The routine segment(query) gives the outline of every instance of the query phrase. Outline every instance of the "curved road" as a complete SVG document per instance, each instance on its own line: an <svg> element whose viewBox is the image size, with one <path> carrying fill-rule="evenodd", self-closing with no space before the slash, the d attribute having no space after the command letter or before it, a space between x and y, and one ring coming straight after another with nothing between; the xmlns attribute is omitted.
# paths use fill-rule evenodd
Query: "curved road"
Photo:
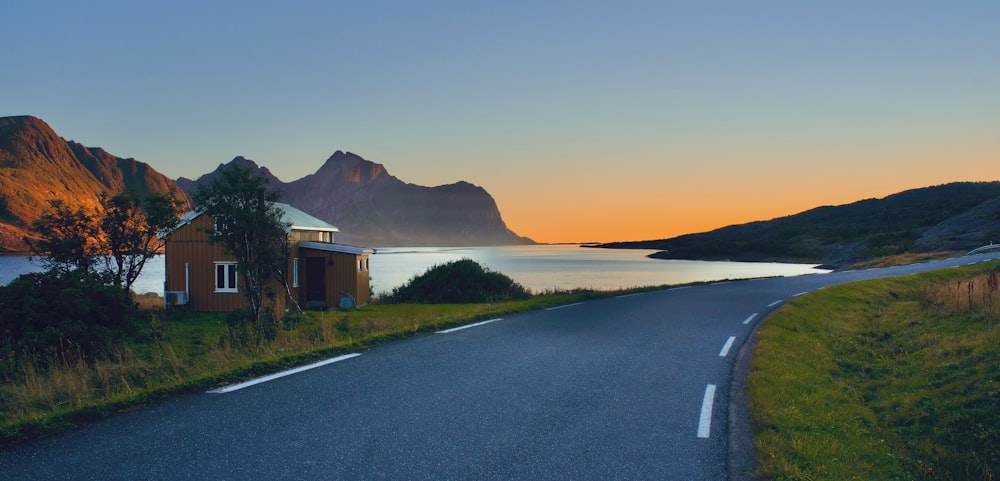
<svg viewBox="0 0 1000 481"><path fill-rule="evenodd" d="M728 392L734 356L760 319L793 297L828 285L866 278L901 275L1000 257L1000 252L909 266L874 270L731 282L664 290L595 301L524 314L385 345L336 362L232 391L186 396L61 435L0 452L0 471L6 479L138 480L143 479L410 479L657 479L718 480L728 478Z"/></svg>

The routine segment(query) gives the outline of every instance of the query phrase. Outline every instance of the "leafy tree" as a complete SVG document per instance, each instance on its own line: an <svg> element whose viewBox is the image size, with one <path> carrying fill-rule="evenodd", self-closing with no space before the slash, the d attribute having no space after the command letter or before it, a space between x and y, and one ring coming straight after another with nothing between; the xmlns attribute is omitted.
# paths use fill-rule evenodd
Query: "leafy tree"
<svg viewBox="0 0 1000 481"><path fill-rule="evenodd" d="M97 261L96 254L99 248L100 226L94 213L83 207L72 208L60 199L49 200L50 209L32 224L32 230L41 236L37 239L28 238L24 239L35 256L41 257L48 269L63 272L77 269L88 271L93 269Z"/></svg>
<svg viewBox="0 0 1000 481"><path fill-rule="evenodd" d="M248 169L234 165L220 169L219 175L208 184L199 185L193 197L194 207L213 218L215 226L207 232L210 243L220 243L227 253L234 257L247 302L250 320L256 324L261 320L265 295L265 284L276 272L276 265L287 262L287 251L281 246L286 242L288 225L282 221L283 212L274 205L280 198L281 193L270 188L266 178L254 174Z"/></svg>
<svg viewBox="0 0 1000 481"><path fill-rule="evenodd" d="M80 207L71 207L61 200L50 200L50 209L32 224L39 239L26 239L34 254L42 258L47 267L47 271L22 275L6 286L0 287L0 365L0 371L7 372L10 365L25 360L43 368L56 360L70 365L87 356L102 355L131 330L131 322L137 317L137 307L130 295L131 286L139 275L146 261L156 255L162 246L158 232L175 225L181 204L171 196L154 194L141 199L131 192L102 198L103 214Z"/></svg>
<svg viewBox="0 0 1000 481"><path fill-rule="evenodd" d="M33 223L33 230L39 235L38 239L25 238L33 254L41 258L48 268L64 272L75 270L92 271L102 264L111 275L112 282L128 291L140 274L146 262L160 252L163 246L159 233L176 225L182 204L172 195L152 194L143 198L132 192L126 192L112 197L102 196L103 214L81 207L71 208L61 199L51 200L49 210Z"/></svg>
<svg viewBox="0 0 1000 481"><path fill-rule="evenodd" d="M141 199L135 193L126 192L110 198L102 197L105 213L100 225L102 233L101 240L101 253L107 269L112 275L113 282L124 287L128 291L137 279L146 262L158 254L164 246L164 240L158 234L177 225L182 204L172 195L154 194Z"/></svg>

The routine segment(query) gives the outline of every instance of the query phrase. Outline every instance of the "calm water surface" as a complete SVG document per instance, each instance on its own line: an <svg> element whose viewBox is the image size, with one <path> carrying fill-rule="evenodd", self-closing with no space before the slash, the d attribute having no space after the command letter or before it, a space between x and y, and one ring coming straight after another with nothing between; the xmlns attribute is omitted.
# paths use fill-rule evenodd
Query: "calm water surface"
<svg viewBox="0 0 1000 481"><path fill-rule="evenodd" d="M773 263L718 262L651 259L645 256L657 251L582 248L577 245L534 245L526 246L452 248L380 248L371 258L372 283L376 293L383 293L403 284L435 265L465 258L474 260L494 271L504 273L529 289L539 292L551 289L591 288L601 290L719 280L824 273L829 271L817 269L812 265Z"/></svg>
<svg viewBox="0 0 1000 481"><path fill-rule="evenodd" d="M370 262L373 289L377 293L388 292L436 265L466 258L474 260L494 271L504 273L529 289L538 292L554 289L591 288L601 290L719 280L824 273L829 271L816 269L811 265L775 263L715 262L649 259L645 256L656 251L582 248L576 245L534 245L530 246L417 248L378 248ZM149 260L133 290L140 293L153 292L162 295L165 270L163 256ZM42 269L38 262L24 257L0 257L0 284L6 284L21 274Z"/></svg>
<svg viewBox="0 0 1000 481"><path fill-rule="evenodd" d="M150 292L162 295L165 276L165 262L163 256L158 256L147 261L140 277L133 286L134 291L140 293L146 293ZM26 273L44 270L44 266L40 261L20 256L0 256L0 285L5 285L20 275Z"/></svg>

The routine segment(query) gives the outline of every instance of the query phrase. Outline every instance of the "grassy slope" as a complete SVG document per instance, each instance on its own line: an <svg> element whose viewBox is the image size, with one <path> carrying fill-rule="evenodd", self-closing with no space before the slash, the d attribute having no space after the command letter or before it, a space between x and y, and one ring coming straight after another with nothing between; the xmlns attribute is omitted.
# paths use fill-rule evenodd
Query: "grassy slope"
<svg viewBox="0 0 1000 481"><path fill-rule="evenodd" d="M758 335L748 386L760 478L766 479L867 479L994 479L1000 472L1000 304L996 289L989 286L989 275L999 265L990 265L940 271L912 277L883 279L837 286L792 301L768 319Z"/></svg>

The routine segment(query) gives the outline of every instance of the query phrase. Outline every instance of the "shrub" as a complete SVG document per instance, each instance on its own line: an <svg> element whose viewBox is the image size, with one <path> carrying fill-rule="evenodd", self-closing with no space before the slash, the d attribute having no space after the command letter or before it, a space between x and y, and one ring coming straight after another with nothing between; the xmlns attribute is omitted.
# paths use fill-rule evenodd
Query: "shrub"
<svg viewBox="0 0 1000 481"><path fill-rule="evenodd" d="M109 274L81 270L65 271L50 270L22 275L6 286L0 287L0 337L3 347L3 358L11 360L26 360L40 367L46 367L55 359L71 364L83 357L101 356L107 354L111 347L131 331L132 322L137 314L136 305L127 291L113 282Z"/></svg>
<svg viewBox="0 0 1000 481"><path fill-rule="evenodd" d="M412 279L405 285L395 288L385 301L389 303L479 303L496 302L530 298L530 292L504 274L492 271L469 259L463 259L432 267L423 274Z"/></svg>

